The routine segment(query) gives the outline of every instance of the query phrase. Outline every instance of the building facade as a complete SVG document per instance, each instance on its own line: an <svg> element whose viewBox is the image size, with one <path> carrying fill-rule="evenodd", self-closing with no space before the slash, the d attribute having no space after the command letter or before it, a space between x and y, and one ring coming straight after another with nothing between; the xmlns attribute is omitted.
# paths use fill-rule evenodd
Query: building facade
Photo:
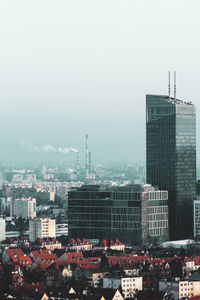
<svg viewBox="0 0 200 300"><path fill-rule="evenodd" d="M5 219L1 218L0 219L0 242L5 240L6 238L6 224Z"/></svg>
<svg viewBox="0 0 200 300"><path fill-rule="evenodd" d="M50 237L52 238L56 237L56 232L55 227L56 229L55 221L54 219L46 218L34 218L36 219L29 220L29 240L32 242L36 241L37 239L41 239Z"/></svg>
<svg viewBox="0 0 200 300"><path fill-rule="evenodd" d="M27 218L31 219L36 217L36 199L31 197L29 198L15 199L14 202L14 214L16 217L20 217Z"/></svg>
<svg viewBox="0 0 200 300"><path fill-rule="evenodd" d="M186 280L176 280L168 281L165 279L159 281L159 291L167 292L168 293L172 295L174 300L185 299L186 299L186 297L200 296L200 281Z"/></svg>
<svg viewBox="0 0 200 300"><path fill-rule="evenodd" d="M195 200L194 203L194 237L199 240L200 238L200 200Z"/></svg>
<svg viewBox="0 0 200 300"><path fill-rule="evenodd" d="M167 205L168 195L167 191L159 191L149 185L142 186L140 185L131 185L123 187L108 188L101 186L84 186L70 191L68 196L69 228L69 236L75 238L83 238L83 237L91 239L113 238L118 239L126 243L131 242L138 245L151 242L155 240L162 242L168 240L168 207Z"/></svg>
<svg viewBox="0 0 200 300"><path fill-rule="evenodd" d="M169 217L170 239L181 239L193 236L193 201L195 197L196 167L196 117L195 106L188 102L164 96L154 95L146 95L146 153L147 175L147 183L157 186L161 189L168 190L169 196L168 204L169 206Z"/></svg>
<svg viewBox="0 0 200 300"><path fill-rule="evenodd" d="M136 291L138 291L143 289L143 279L141 276L135 277L137 276L117 276L113 277L108 274L103 277L103 288L107 288L118 289L120 286L122 290L123 295L124 293L125 298L131 298L135 295Z"/></svg>

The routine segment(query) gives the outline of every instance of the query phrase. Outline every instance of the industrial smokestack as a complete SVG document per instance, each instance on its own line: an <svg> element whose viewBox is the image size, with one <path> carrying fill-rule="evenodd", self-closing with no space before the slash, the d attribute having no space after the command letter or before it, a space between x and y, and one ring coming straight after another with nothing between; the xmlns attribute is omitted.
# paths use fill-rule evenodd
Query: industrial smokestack
<svg viewBox="0 0 200 300"><path fill-rule="evenodd" d="M77 176L81 175L80 174L80 169L79 156L79 152L77 152L77 158L76 156L77 160L76 162L77 164L76 168L77 170Z"/></svg>
<svg viewBox="0 0 200 300"><path fill-rule="evenodd" d="M89 175L88 177L89 173L89 158L88 143L88 134L86 134L86 179L88 179Z"/></svg>

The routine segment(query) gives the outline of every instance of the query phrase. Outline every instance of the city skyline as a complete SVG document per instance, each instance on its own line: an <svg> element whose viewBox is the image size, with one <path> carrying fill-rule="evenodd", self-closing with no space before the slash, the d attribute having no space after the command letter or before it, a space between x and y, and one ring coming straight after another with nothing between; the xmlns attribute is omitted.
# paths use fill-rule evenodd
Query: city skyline
<svg viewBox="0 0 200 300"><path fill-rule="evenodd" d="M0 136L1 140L0 161L41 161L46 158L41 154L33 154L20 147L19 143L22 139L29 140L34 145L40 146L50 144L56 147L73 147L80 150L84 148L84 135L88 133L94 160L99 162L110 161L122 161L125 157L129 162L145 161L145 94L150 93L167 94L167 73L169 69L177 71L177 98L190 100L198 107L198 81L199 75L197 67L200 47L196 34L200 24L195 7L181 1L162 3L155 0L151 3L144 0L139 2L127 1L126 6L121 6L120 1L111 1L98 5L90 1L78 1L78 5L61 0L60 5L52 1L44 1L38 12L37 7L37 0L29 6L24 0L17 3L8 1L0 3L1 13L0 24L1 52L0 88L1 108L3 112L0 122L1 129ZM171 46L163 48L167 41ZM197 116L197 127L199 132L199 120ZM85 156L80 153L80 159ZM196 7L200 5L195 1ZM105 3L107 10L103 9Z"/></svg>

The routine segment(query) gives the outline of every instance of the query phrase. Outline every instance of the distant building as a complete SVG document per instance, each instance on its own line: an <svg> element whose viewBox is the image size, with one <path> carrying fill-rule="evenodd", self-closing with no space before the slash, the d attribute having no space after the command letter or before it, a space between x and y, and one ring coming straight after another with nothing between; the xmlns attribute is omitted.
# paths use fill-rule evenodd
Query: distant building
<svg viewBox="0 0 200 300"><path fill-rule="evenodd" d="M46 218L34 218L36 219L29 220L29 239L31 242L35 242L37 239L41 239L50 237L52 238L56 237L56 232L55 227L56 229L55 221L54 219Z"/></svg>
<svg viewBox="0 0 200 300"><path fill-rule="evenodd" d="M16 217L20 217L32 219L36 217L36 199L34 198L28 197L30 198L26 198L16 199L14 201L14 214Z"/></svg>
<svg viewBox="0 0 200 300"><path fill-rule="evenodd" d="M55 192L53 191L51 191L49 192L50 196L50 201L54 202L55 200Z"/></svg>
<svg viewBox="0 0 200 300"><path fill-rule="evenodd" d="M55 249L60 249L62 248L62 244L57 240L55 239L57 238L51 238L47 237L49 238L37 239L35 242L34 246L43 248L44 246L47 250L48 249L52 251Z"/></svg>
<svg viewBox="0 0 200 300"><path fill-rule="evenodd" d="M196 121L196 115L195 106L191 103L167 96L157 95L146 95L146 155L147 177L147 183L151 184L158 187L162 190L168 190L169 196L169 221L170 239L183 239L193 237L193 202L196 198Z"/></svg>
<svg viewBox="0 0 200 300"><path fill-rule="evenodd" d="M194 237L198 239L200 239L200 200L195 200L194 203L194 215L193 213L194 217Z"/></svg>
<svg viewBox="0 0 200 300"><path fill-rule="evenodd" d="M98 247L103 248L106 252L108 249L120 251L124 251L125 249L125 245L120 241L118 240L120 239L104 239L100 241L99 244L96 245L96 247Z"/></svg>
<svg viewBox="0 0 200 300"><path fill-rule="evenodd" d="M92 250L92 245L87 239L83 238L82 240L78 238L77 240L76 240L72 238L69 243L68 245L68 249L77 251L88 250L86 251L91 250Z"/></svg>
<svg viewBox="0 0 200 300"><path fill-rule="evenodd" d="M0 215L5 215L3 214L8 215L9 215L10 211L10 204L8 200L9 199L11 198L2 198L1 196L0 201Z"/></svg>
<svg viewBox="0 0 200 300"><path fill-rule="evenodd" d="M105 275L105 277L103 277L103 288L109 288L118 289L120 286L125 297L126 298L130 298L134 296L136 292L143 289L143 278L140 276L137 277L133 276L124 276L126 275L121 276L117 276L117 275L113 277L112 275Z"/></svg>
<svg viewBox="0 0 200 300"><path fill-rule="evenodd" d="M200 296L200 281L184 280L180 280L180 279L169 281L165 279L159 281L159 291L167 292L168 293L172 295L174 300L176 300L188 297L196 296Z"/></svg>
<svg viewBox="0 0 200 300"><path fill-rule="evenodd" d="M6 233L5 235L6 230L6 226L5 219L0 218L0 241L4 241L6 238Z"/></svg>
<svg viewBox="0 0 200 300"><path fill-rule="evenodd" d="M70 191L68 196L69 228L69 236L75 238L103 239L110 238L119 239L124 242L131 242L137 244L153 242L153 241L162 242L168 239L168 204L167 206L168 195L167 191L160 191L149 185L130 185L123 187L108 188L103 186L93 186L84 186Z"/></svg>
<svg viewBox="0 0 200 300"><path fill-rule="evenodd" d="M3 185L2 188L2 193L3 197L7 198L12 196L12 194L11 187L7 185Z"/></svg>

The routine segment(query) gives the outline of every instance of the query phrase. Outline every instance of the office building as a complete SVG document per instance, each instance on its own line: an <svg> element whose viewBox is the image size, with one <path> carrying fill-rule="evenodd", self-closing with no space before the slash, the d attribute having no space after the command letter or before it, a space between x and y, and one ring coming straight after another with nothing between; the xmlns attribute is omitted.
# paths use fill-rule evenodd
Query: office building
<svg viewBox="0 0 200 300"><path fill-rule="evenodd" d="M55 219L45 218L34 218L36 219L29 220L29 240L32 242L36 241L38 239L48 238L48 237L52 238L56 237L56 230Z"/></svg>
<svg viewBox="0 0 200 300"><path fill-rule="evenodd" d="M28 197L30 198L26 198L16 199L14 201L14 214L16 217L31 218L35 218L36 216L36 199L34 198Z"/></svg>
<svg viewBox="0 0 200 300"><path fill-rule="evenodd" d="M104 186L92 186L85 186L69 191L68 198L69 226L69 235L74 238L83 237L91 239L117 238L126 243L131 242L138 245L155 241L162 242L168 239L168 207L167 205L168 195L167 191L160 191L149 185L142 186L140 185L133 185L122 187L108 188Z"/></svg>
<svg viewBox="0 0 200 300"><path fill-rule="evenodd" d="M79 188L73 189L68 192L68 212L69 224L68 222L69 230L69 235L74 238L89 238L93 239L97 238L99 239L106 238L110 238L111 222L111 206L112 208L111 192L110 190L100 186L86 185Z"/></svg>
<svg viewBox="0 0 200 300"><path fill-rule="evenodd" d="M195 200L194 203L194 237L199 240L200 238L200 200Z"/></svg>
<svg viewBox="0 0 200 300"><path fill-rule="evenodd" d="M1 218L0 219L0 242L5 240L6 238L6 224L5 219Z"/></svg>
<svg viewBox="0 0 200 300"><path fill-rule="evenodd" d="M162 190L168 190L169 198L168 202L169 208L169 227L171 239L183 239L193 236L193 201L195 197L196 167L196 116L195 107L191 102L187 102L166 96L154 95L146 95L146 153L147 175L147 183L157 187Z"/></svg>

